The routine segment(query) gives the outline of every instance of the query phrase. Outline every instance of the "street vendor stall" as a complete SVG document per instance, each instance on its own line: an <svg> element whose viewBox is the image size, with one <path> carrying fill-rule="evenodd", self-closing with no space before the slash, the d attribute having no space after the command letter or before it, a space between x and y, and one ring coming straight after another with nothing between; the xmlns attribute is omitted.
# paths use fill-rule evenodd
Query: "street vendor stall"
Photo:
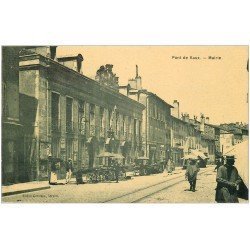
<svg viewBox="0 0 250 250"><path fill-rule="evenodd" d="M98 180L101 181L111 181L115 180L116 175L118 174L120 179L126 177L126 170L123 166L123 164L124 156L123 156L120 154L108 152L104 152L97 156L99 159L99 168L97 169L98 175Z"/></svg>

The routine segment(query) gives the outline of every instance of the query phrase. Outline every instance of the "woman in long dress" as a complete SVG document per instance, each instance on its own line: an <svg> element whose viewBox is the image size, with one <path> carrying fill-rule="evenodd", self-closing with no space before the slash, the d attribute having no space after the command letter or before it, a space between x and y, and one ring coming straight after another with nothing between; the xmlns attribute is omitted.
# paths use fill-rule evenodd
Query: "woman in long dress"
<svg viewBox="0 0 250 250"><path fill-rule="evenodd" d="M49 184L53 185L57 184L57 170L56 163L55 159L54 159L51 157L49 157L49 169L50 173L49 178Z"/></svg>

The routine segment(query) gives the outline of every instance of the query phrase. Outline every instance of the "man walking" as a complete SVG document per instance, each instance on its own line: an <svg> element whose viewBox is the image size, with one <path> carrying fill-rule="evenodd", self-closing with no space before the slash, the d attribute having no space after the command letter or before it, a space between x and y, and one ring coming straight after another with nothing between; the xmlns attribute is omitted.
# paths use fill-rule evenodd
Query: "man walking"
<svg viewBox="0 0 250 250"><path fill-rule="evenodd" d="M189 181L190 185L190 191L195 192L196 184L197 175L199 171L199 168L197 166L196 160L192 159L191 161L190 159L190 163L187 166L186 173L185 175L187 180Z"/></svg>
<svg viewBox="0 0 250 250"><path fill-rule="evenodd" d="M72 173L73 169L72 159L70 158L69 158L67 163L66 164L66 184L68 184L71 178Z"/></svg>
<svg viewBox="0 0 250 250"><path fill-rule="evenodd" d="M238 192L240 181L241 183L241 178L239 177L238 172L234 165L235 161L235 157L233 155L231 156L226 156L226 164L219 167L217 173L216 182L217 180L216 195L215 200L219 203L238 203L237 190Z"/></svg>

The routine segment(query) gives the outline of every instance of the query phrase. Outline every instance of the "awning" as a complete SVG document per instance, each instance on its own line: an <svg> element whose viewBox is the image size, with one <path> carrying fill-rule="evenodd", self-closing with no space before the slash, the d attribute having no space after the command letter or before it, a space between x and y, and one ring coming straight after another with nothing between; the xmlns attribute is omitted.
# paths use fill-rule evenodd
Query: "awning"
<svg viewBox="0 0 250 250"><path fill-rule="evenodd" d="M195 150L191 150L191 153L196 156L199 157L204 160L209 158L203 153L203 152Z"/></svg>
<svg viewBox="0 0 250 250"><path fill-rule="evenodd" d="M195 154L189 153L191 154L186 155L183 157L181 158L184 159L190 159L197 160L198 158Z"/></svg>

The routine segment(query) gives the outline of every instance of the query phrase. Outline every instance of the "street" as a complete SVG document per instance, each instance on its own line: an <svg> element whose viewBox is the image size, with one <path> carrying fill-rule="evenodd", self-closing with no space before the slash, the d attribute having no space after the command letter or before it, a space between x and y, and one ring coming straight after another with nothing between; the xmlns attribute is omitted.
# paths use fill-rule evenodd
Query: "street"
<svg viewBox="0 0 250 250"><path fill-rule="evenodd" d="M39 203L103 203L107 202L116 203L196 203L214 203L216 180L216 172L214 172L214 166L208 166L208 167L200 170L197 181L196 192L189 192L189 183L185 179L185 170L178 168L171 174L165 173L147 176L136 176L129 180L125 180L118 183L113 182L109 183L103 183L76 185L74 178L69 185L61 185L51 186L50 189L8 196L2 198L3 202ZM240 200L240 202L247 202L243 200Z"/></svg>

